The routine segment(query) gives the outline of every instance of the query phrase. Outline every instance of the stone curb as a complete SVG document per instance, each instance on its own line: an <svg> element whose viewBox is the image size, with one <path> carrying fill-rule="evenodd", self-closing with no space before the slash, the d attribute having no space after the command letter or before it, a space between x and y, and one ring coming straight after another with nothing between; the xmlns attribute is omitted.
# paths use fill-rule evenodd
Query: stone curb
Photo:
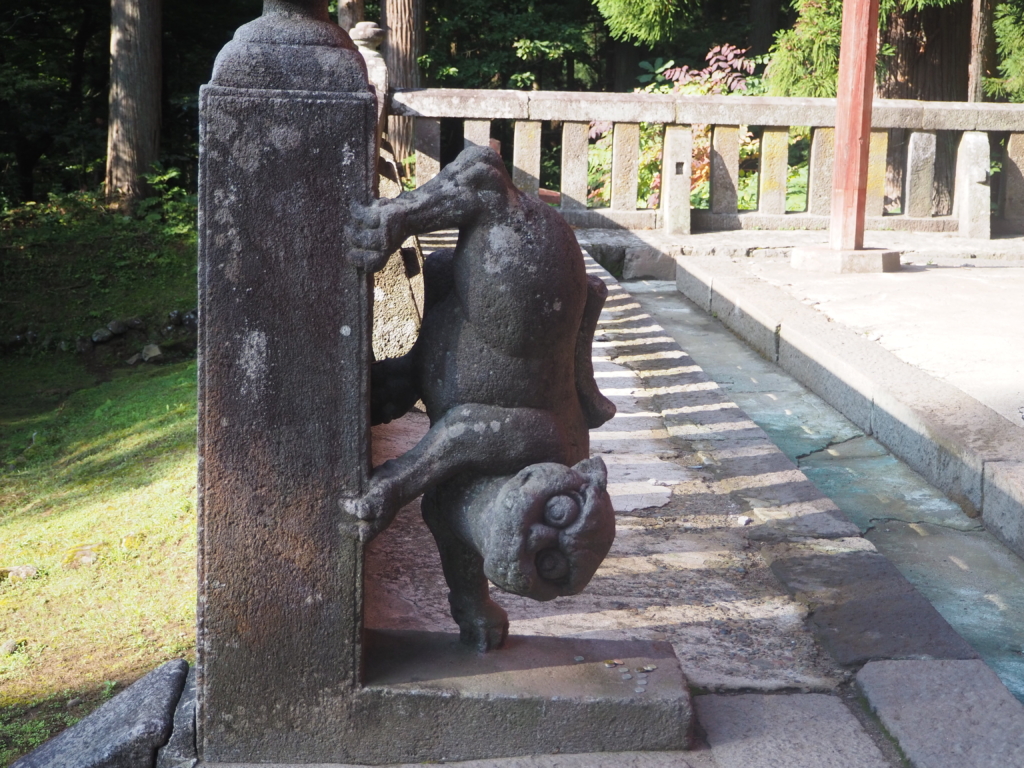
<svg viewBox="0 0 1024 768"><path fill-rule="evenodd" d="M915 368L861 335L835 323L778 288L743 273L741 266L720 257L676 257L678 290L705 311L713 315L766 358L778 365L846 416L964 508L971 517L980 514L986 527L1017 554L1024 556L1024 445L1024 433L991 409L956 388Z"/></svg>
<svg viewBox="0 0 1024 768"><path fill-rule="evenodd" d="M865 665L856 678L858 686L885 727L897 740L905 755L916 768L983 768L1024 765L1024 706L1014 698L984 662L976 660L913 661L874 661Z"/></svg>

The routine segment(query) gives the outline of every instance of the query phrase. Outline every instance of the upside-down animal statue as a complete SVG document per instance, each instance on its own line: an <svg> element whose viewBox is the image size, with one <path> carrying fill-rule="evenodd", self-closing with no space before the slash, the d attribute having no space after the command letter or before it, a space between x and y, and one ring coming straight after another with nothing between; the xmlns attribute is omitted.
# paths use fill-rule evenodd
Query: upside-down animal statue
<svg viewBox="0 0 1024 768"><path fill-rule="evenodd" d="M422 398L432 427L412 450L375 468L366 495L346 503L365 542L385 528L401 507L423 493L422 512L439 548L451 609L463 642L485 651L501 646L508 633L508 615L489 597L488 579L506 591L540 600L578 593L586 586L611 547L615 534L614 511L606 489L607 473L602 459L589 457L589 432L614 416L615 406L597 390L591 361L592 339L608 290L600 279L589 275L573 232L555 210L515 188L499 156L490 149L469 148L420 189L358 207L349 234L349 260L369 272L378 270L409 235L458 228L457 247L431 253L424 265L424 314L419 336L408 355L375 363L371 375L371 419L383 424L408 412Z"/></svg>

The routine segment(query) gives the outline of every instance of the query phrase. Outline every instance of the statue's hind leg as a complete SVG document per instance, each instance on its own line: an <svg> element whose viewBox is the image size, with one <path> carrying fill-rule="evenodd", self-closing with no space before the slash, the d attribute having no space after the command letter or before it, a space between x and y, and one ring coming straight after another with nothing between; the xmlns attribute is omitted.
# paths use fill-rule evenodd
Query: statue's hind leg
<svg viewBox="0 0 1024 768"><path fill-rule="evenodd" d="M460 628L460 641L484 652L500 647L507 637L509 624L506 612L490 598L488 580L484 574L483 557L462 541L448 524L445 510L450 504L443 489L431 489L424 494L421 506L423 516L436 541L445 578L450 590L448 598L452 616Z"/></svg>

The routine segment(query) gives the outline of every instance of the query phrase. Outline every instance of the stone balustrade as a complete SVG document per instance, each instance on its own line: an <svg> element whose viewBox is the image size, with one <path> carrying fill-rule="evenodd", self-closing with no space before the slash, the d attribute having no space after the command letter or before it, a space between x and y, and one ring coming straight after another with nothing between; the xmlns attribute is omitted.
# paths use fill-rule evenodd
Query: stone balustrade
<svg viewBox="0 0 1024 768"><path fill-rule="evenodd" d="M560 211L572 225L584 228L662 229L671 234L713 230L754 229L823 229L828 228L834 148L835 99L444 89L394 91L390 104L392 113L416 118L416 184L422 184L440 170L441 119L462 119L465 145L488 143L493 120L514 121L513 176L517 187L538 194L541 164L541 131L544 121L562 125ZM991 230L1024 234L1024 105L1010 104L874 100L866 218L867 228L957 232L968 237L990 238ZM613 124L610 206L601 208L588 207L588 131L591 120ZM659 207L637 208L640 122L665 125ZM952 216L932 216L937 131L961 131ZM787 212L788 156L791 125L811 128L806 209ZM710 204L706 210L690 207L694 125L710 125ZM757 210L739 210L741 128L759 128ZM899 163L903 182L899 215L884 211L886 164ZM906 149L892 153L888 145L891 129L904 129L907 136ZM991 158L1000 161L1002 177L997 189L990 184Z"/></svg>

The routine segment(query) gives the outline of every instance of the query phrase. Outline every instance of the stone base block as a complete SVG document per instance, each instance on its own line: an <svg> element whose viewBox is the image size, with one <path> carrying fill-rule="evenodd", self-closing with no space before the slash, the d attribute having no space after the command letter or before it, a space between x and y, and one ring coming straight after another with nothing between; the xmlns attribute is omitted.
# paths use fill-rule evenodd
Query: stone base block
<svg viewBox="0 0 1024 768"><path fill-rule="evenodd" d="M687 683L669 643L512 636L501 650L482 655L458 642L458 635L415 631L367 630L365 682L345 704L308 714L307 735L286 745L296 734L277 734L258 747L262 768L308 764L382 764L469 760L543 754L687 750L693 710ZM238 762L201 762L210 768ZM607 660L621 661L620 665L606 666Z"/></svg>
<svg viewBox="0 0 1024 768"><path fill-rule="evenodd" d="M862 273L892 272L900 270L900 252L880 249L836 250L829 248L794 248L791 252L791 266L795 269L843 274L844 273Z"/></svg>

